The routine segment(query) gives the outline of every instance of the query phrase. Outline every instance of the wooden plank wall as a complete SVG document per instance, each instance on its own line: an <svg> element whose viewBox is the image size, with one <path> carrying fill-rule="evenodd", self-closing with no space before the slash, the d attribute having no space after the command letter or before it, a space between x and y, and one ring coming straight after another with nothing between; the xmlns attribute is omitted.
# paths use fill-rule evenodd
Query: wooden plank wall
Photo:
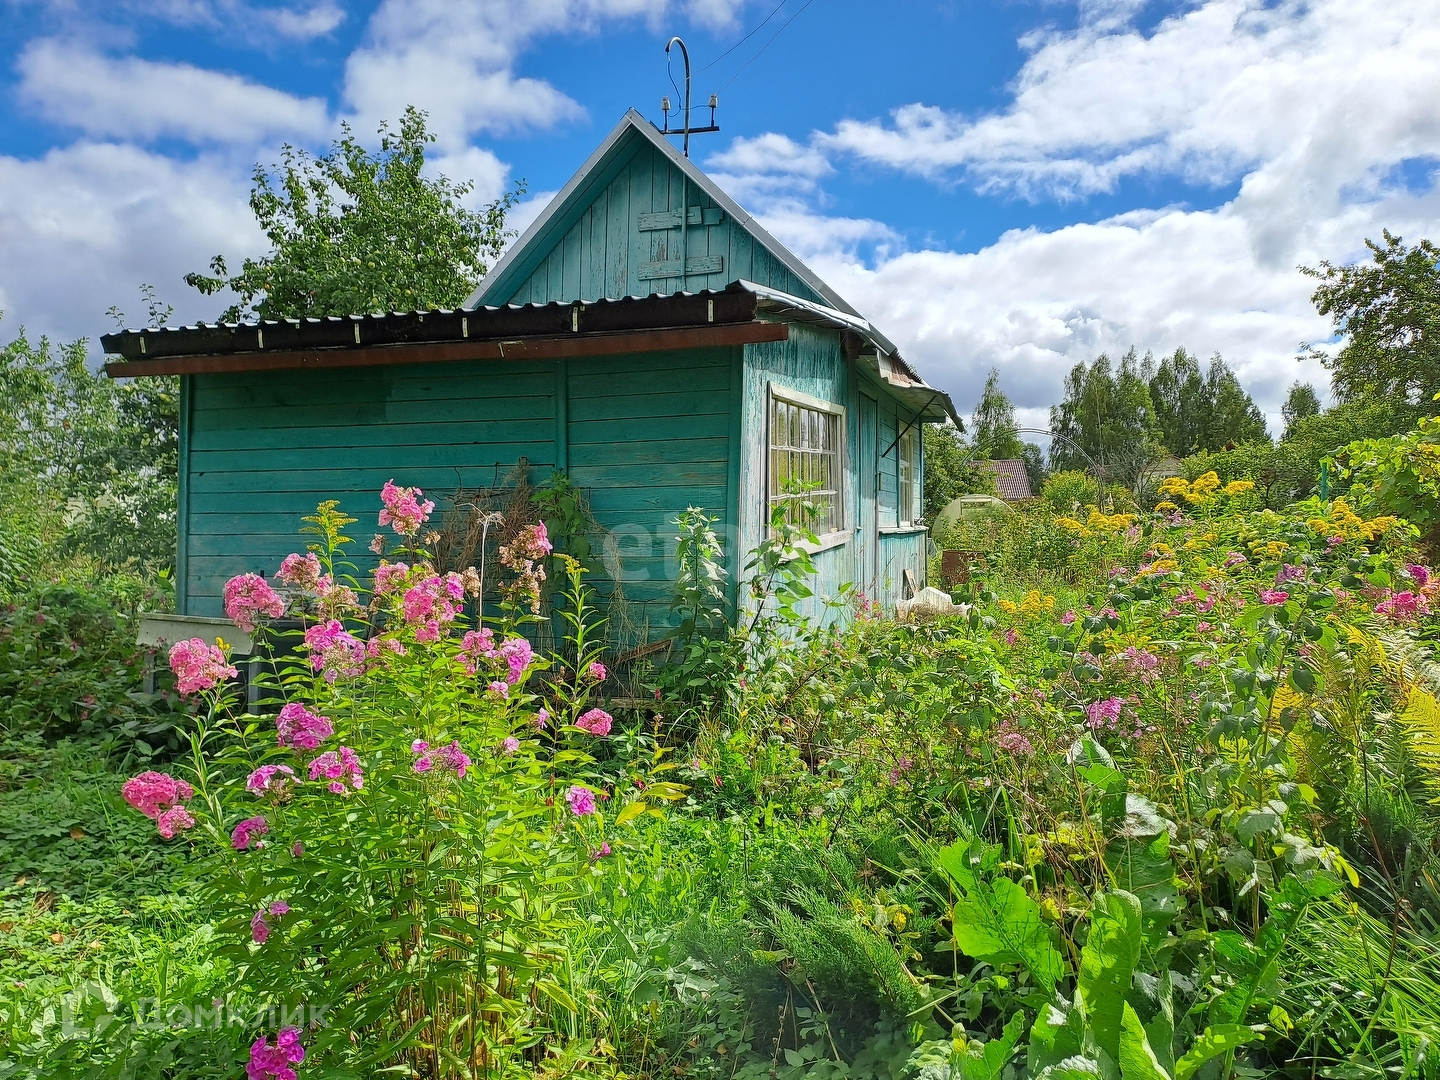
<svg viewBox="0 0 1440 1080"><path fill-rule="evenodd" d="M714 225L690 224L686 231L687 262L714 256L722 259L718 272L644 281L637 275L641 264L680 260L681 229L639 230L639 216L645 214L679 210L687 191L689 206L715 210L717 206L654 147L639 139L637 150L616 176L595 198L548 253L536 253L540 263L507 302L518 304L560 302L722 288L740 277L816 301L821 298L726 214Z"/></svg>
<svg viewBox="0 0 1440 1080"><path fill-rule="evenodd" d="M435 499L460 487L490 486L526 456L541 478L554 466L556 444L554 363L485 362L354 369L338 372L298 371L267 375L244 374L191 376L186 488L189 506L182 537L186 558L181 611L199 615L220 616L222 584L232 575L248 571L273 575L285 553L303 549L300 519L324 499L335 498L358 522L351 528L360 557L377 527L380 488L388 478L404 486L419 486Z"/></svg>
<svg viewBox="0 0 1440 1080"><path fill-rule="evenodd" d="M858 401L850 368L842 357L839 331L794 322L788 341L745 346L744 401L740 495L741 549L746 554L760 542L768 525L766 465L768 434L766 411L770 382L846 408L846 448L843 498L847 507L849 542L819 553L815 559L818 575L816 590L818 595L835 595L842 584L857 580L854 529L858 522L856 504L857 485L856 462Z"/></svg>
<svg viewBox="0 0 1440 1080"><path fill-rule="evenodd" d="M568 453L570 478L587 491L594 517L606 532L607 571L620 576L626 604L611 615L630 624L612 627L612 634L624 641L650 640L676 623L668 609L673 593L676 516L691 505L720 518L722 532L734 521L730 474L732 419L732 372L740 363L739 348L719 348L675 353L653 353L624 357L568 361ZM596 588L608 598L610 583L599 581Z"/></svg>

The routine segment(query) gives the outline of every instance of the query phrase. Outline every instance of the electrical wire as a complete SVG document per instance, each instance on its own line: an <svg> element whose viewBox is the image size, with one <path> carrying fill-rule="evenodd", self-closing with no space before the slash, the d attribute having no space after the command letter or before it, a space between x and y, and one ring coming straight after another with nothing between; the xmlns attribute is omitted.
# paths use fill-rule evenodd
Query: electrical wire
<svg viewBox="0 0 1440 1080"><path fill-rule="evenodd" d="M729 88L746 68L763 54L782 32L812 5L816 0L806 0L808 1L776 31L759 51L742 65L719 92L722 93Z"/></svg>
<svg viewBox="0 0 1440 1080"><path fill-rule="evenodd" d="M780 0L779 4L757 25L728 49L698 71L703 72L718 63L737 49L762 29L790 0Z"/></svg>

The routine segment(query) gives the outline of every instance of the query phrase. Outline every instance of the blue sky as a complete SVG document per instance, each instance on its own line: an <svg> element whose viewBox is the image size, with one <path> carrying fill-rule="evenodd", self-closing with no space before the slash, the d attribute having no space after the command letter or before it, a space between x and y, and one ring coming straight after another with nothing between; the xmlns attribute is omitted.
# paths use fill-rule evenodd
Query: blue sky
<svg viewBox="0 0 1440 1080"><path fill-rule="evenodd" d="M429 111L439 136L436 166L489 199L523 176L531 193L517 220L529 219L631 105L657 120L661 94L673 96L662 45L676 32L690 45L697 101L719 90L721 134L695 137L691 155L968 408L991 365L1036 427L1069 365L1108 350L1222 352L1272 417L1294 378L1325 379L1293 359L1299 342L1327 339L1296 265L1355 258L1383 226L1411 238L1439 233L1440 23L1422 0L891 0L396 0L342 5L331 0L0 0L0 300L7 337L18 324L63 338L102 334L111 303L139 317L138 283L151 282L184 320L214 316L222 304L193 295L179 280L219 251L234 257L264 249L245 204L252 164L274 161L283 141L321 149L347 118L364 135L411 103Z"/></svg>

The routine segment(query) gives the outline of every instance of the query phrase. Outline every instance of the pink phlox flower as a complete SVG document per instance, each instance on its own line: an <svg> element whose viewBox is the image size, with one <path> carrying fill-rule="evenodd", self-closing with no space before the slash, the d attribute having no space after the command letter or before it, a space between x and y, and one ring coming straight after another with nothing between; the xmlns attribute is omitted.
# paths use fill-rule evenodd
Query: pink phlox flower
<svg viewBox="0 0 1440 1080"><path fill-rule="evenodd" d="M366 651L365 643L347 632L340 620L333 619L307 628L304 637L305 644L310 651L310 661L315 671L322 671L327 682L334 683L338 677L357 677L363 674Z"/></svg>
<svg viewBox="0 0 1440 1080"><path fill-rule="evenodd" d="M495 648L494 631L487 627L477 630L466 631L463 635L458 657L469 675L474 676L479 670L481 658L495 658Z"/></svg>
<svg viewBox="0 0 1440 1080"><path fill-rule="evenodd" d="M1181 605L1193 603L1197 600L1197 595L1192 588L1187 587L1175 596L1174 601L1175 605Z"/></svg>
<svg viewBox="0 0 1440 1080"><path fill-rule="evenodd" d="M1308 577L1309 569L1303 564L1284 564L1278 569L1275 580L1276 586L1281 585L1294 581L1303 581Z"/></svg>
<svg viewBox="0 0 1440 1080"><path fill-rule="evenodd" d="M1345 537L1338 535L1328 537L1326 541L1327 545L1327 549L1333 550L1335 547L1339 546L1345 542Z"/></svg>
<svg viewBox="0 0 1440 1080"><path fill-rule="evenodd" d="M319 598L329 611L336 611L340 609L358 607L358 599L355 592L347 586L336 584L329 575L323 575L316 582L316 592Z"/></svg>
<svg viewBox="0 0 1440 1080"><path fill-rule="evenodd" d="M1123 700L1117 697L1106 699L1094 702L1086 706L1087 725L1092 731L1109 730L1116 730L1124 705Z"/></svg>
<svg viewBox="0 0 1440 1080"><path fill-rule="evenodd" d="M1067 610L1062 616L1060 620L1062 624L1068 627L1073 625L1077 618L1077 613L1073 610Z"/></svg>
<svg viewBox="0 0 1440 1080"><path fill-rule="evenodd" d="M597 682L602 682L607 678L608 674L607 670L604 664L597 661L591 663L586 671L589 678Z"/></svg>
<svg viewBox="0 0 1440 1080"><path fill-rule="evenodd" d="M500 658L504 659L508 665L507 682L511 685L517 684L533 660L533 649L528 640L523 638L511 638L504 641L497 650Z"/></svg>
<svg viewBox="0 0 1440 1080"><path fill-rule="evenodd" d="M406 622L417 625L416 641L431 642L439 639L442 624L450 624L460 614L463 589L458 575L450 574L443 578L439 575L431 574L410 587L403 595L402 612Z"/></svg>
<svg viewBox="0 0 1440 1080"><path fill-rule="evenodd" d="M576 722L576 726L592 735L599 737L607 736L611 730L613 719L611 715L599 708L592 708L580 716Z"/></svg>
<svg viewBox="0 0 1440 1080"><path fill-rule="evenodd" d="M126 802L152 820L157 820L163 812L191 799L194 794L193 788L187 783L160 772L146 771L126 781L122 786L121 793Z"/></svg>
<svg viewBox="0 0 1440 1080"><path fill-rule="evenodd" d="M252 941L262 945L268 940L271 930L268 920L269 917L279 918L290 912L289 905L282 901L277 901L267 905L262 905L251 918Z"/></svg>
<svg viewBox="0 0 1440 1080"><path fill-rule="evenodd" d="M398 535L409 537L415 535L434 508L434 502L429 500L422 501L424 492L417 488L398 488L391 479L382 487L381 498L384 507L379 515L378 522L381 526L390 525Z"/></svg>
<svg viewBox="0 0 1440 1080"><path fill-rule="evenodd" d="M1408 590L1389 593L1376 604L1375 611L1394 621L1407 621L1430 613L1429 601L1424 595Z"/></svg>
<svg viewBox="0 0 1440 1080"><path fill-rule="evenodd" d="M1100 610L1099 614L1101 617L1105 617L1119 619L1119 612L1112 607L1105 607Z"/></svg>
<svg viewBox="0 0 1440 1080"><path fill-rule="evenodd" d="M377 533L372 539L369 546L369 550L378 556L383 556L386 545L386 539L383 534Z"/></svg>
<svg viewBox="0 0 1440 1080"><path fill-rule="evenodd" d="M508 699L510 688L510 684L502 680L496 680L488 684L487 690L491 693L503 699Z"/></svg>
<svg viewBox="0 0 1440 1080"><path fill-rule="evenodd" d="M1198 633L1205 633L1211 630L1212 628L1210 623L1206 621L1201 621L1197 623L1195 628Z"/></svg>
<svg viewBox="0 0 1440 1080"><path fill-rule="evenodd" d="M457 778L464 778L472 763L469 757L460 746L458 741L453 741L449 745L436 750L435 755L442 767L455 774Z"/></svg>
<svg viewBox="0 0 1440 1080"><path fill-rule="evenodd" d="M547 728L550 717L548 710L542 707L536 714L533 719L533 724L536 730L543 730Z"/></svg>
<svg viewBox="0 0 1440 1080"><path fill-rule="evenodd" d="M305 554L293 553L286 556L281 564L277 577L282 583L293 588L305 591L314 591L321 576L321 564L315 552L309 552Z"/></svg>
<svg viewBox="0 0 1440 1080"><path fill-rule="evenodd" d="M501 750L504 755L509 756L514 755L520 749L520 742L516 737L511 736L504 739L501 745Z"/></svg>
<svg viewBox="0 0 1440 1080"><path fill-rule="evenodd" d="M1419 589L1424 589L1428 584L1432 575L1430 570L1422 564L1406 564L1405 570L1407 574Z"/></svg>
<svg viewBox="0 0 1440 1080"><path fill-rule="evenodd" d="M608 842L602 842L600 848L591 850L589 854L589 861L594 862L611 855L612 851L611 847Z"/></svg>
<svg viewBox="0 0 1440 1080"><path fill-rule="evenodd" d="M1215 595L1211 594L1196 602L1196 611L1201 614L1207 614L1212 611L1216 604L1218 599Z"/></svg>
<svg viewBox="0 0 1440 1080"><path fill-rule="evenodd" d="M195 820L186 807L182 806L175 806L161 813L156 820L158 835L167 840L172 839L177 831L183 831L195 827Z"/></svg>
<svg viewBox="0 0 1440 1080"><path fill-rule="evenodd" d="M276 593L262 576L251 572L231 578L223 587L223 602L226 615L238 627L247 633L254 631L261 617L278 618L284 614L285 606L283 599Z"/></svg>
<svg viewBox="0 0 1440 1080"><path fill-rule="evenodd" d="M1244 554L1237 552L1229 552L1223 561L1222 566L1227 569L1247 563L1248 559Z"/></svg>
<svg viewBox="0 0 1440 1080"><path fill-rule="evenodd" d="M248 776L246 785L247 791L257 795L282 794L293 784L295 774L288 765L268 764L259 767Z"/></svg>
<svg viewBox="0 0 1440 1080"><path fill-rule="evenodd" d="M515 574L515 579L502 590L507 601L517 606L528 605L532 613L538 614L541 586L546 577L543 560L553 549L543 522L521 530L511 542L501 547L498 554L500 563Z"/></svg>
<svg viewBox="0 0 1440 1080"><path fill-rule="evenodd" d="M908 772L913 768L914 764L913 760L907 755L902 754L889 771L887 778L889 783L893 785L899 782L903 775Z"/></svg>
<svg viewBox="0 0 1440 1080"><path fill-rule="evenodd" d="M566 797L572 814L578 817L592 814L597 812L594 794L589 788L573 784L569 789Z"/></svg>
<svg viewBox="0 0 1440 1080"><path fill-rule="evenodd" d="M1008 646L1013 646L1018 638L1017 632L1013 629L1007 629L1003 636Z"/></svg>
<svg viewBox="0 0 1440 1080"><path fill-rule="evenodd" d="M303 1062L305 1055L304 1049L300 1042L300 1029L293 1027L287 1027L280 1030L273 1048L263 1035L252 1044L249 1061L246 1066L247 1080L297 1080L297 1073L292 1066Z"/></svg>
<svg viewBox="0 0 1440 1080"><path fill-rule="evenodd" d="M1159 678L1159 657L1147 650L1141 649L1134 646L1129 646L1118 655L1128 668L1131 674L1138 677L1145 682L1152 682Z"/></svg>
<svg viewBox="0 0 1440 1080"><path fill-rule="evenodd" d="M228 663L221 649L197 637L176 643L169 652L169 664L177 679L177 690L182 697L213 688L220 683L237 675L237 669Z"/></svg>
<svg viewBox="0 0 1440 1080"><path fill-rule="evenodd" d="M262 816L256 816L242 820L232 830L231 841L232 848L239 851L247 850L253 845L258 848L264 844L260 838L269 832L268 821Z"/></svg>
<svg viewBox="0 0 1440 1080"><path fill-rule="evenodd" d="M338 751L328 751L312 760L309 765L309 778L313 781L323 778L329 780L329 790L337 795L346 793L345 783L348 781L352 789L359 790L363 788L363 776L358 757L353 749L342 745Z"/></svg>
<svg viewBox="0 0 1440 1080"><path fill-rule="evenodd" d="M1259 594L1259 598L1262 603L1271 606L1277 606L1282 605L1289 599L1289 595L1288 591L1277 589L1262 590Z"/></svg>
<svg viewBox="0 0 1440 1080"><path fill-rule="evenodd" d="M277 745L282 748L313 750L333 734L333 725L330 718L312 713L298 702L291 702L284 706L277 717Z"/></svg>
<svg viewBox="0 0 1440 1080"><path fill-rule="evenodd" d="M410 572L410 566L403 562L383 563L377 566L374 572L374 590L377 595L388 595L398 589L408 577Z"/></svg>

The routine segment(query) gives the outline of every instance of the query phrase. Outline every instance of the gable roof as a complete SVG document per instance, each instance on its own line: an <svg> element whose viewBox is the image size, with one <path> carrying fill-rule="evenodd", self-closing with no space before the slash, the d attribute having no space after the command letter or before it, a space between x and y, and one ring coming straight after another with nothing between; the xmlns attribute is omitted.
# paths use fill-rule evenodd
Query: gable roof
<svg viewBox="0 0 1440 1080"><path fill-rule="evenodd" d="M994 476L998 493L1001 498L1007 500L1032 498L1033 494L1024 461L1020 459L998 459L978 462L980 468Z"/></svg>
<svg viewBox="0 0 1440 1080"><path fill-rule="evenodd" d="M675 147L658 129L632 108L490 271L463 305L468 308L507 303L527 278L565 236L595 199L643 144L654 148L788 271L814 294L814 299L842 313L858 317L859 313L786 247L778 241Z"/></svg>

